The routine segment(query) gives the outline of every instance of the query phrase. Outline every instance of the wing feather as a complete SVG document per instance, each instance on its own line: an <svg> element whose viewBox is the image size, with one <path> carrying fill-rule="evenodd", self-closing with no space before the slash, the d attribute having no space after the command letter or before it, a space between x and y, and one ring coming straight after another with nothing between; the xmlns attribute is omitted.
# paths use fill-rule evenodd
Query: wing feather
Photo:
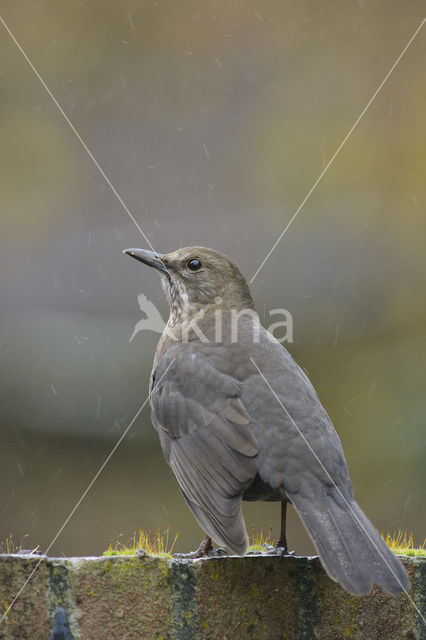
<svg viewBox="0 0 426 640"><path fill-rule="evenodd" d="M153 422L159 432L164 453L176 477L182 492L195 517L203 529L216 541L229 547L237 553L244 553L249 543L241 510L242 495L257 474L256 458L258 451L258 443L253 433L250 417L241 399L238 380L220 372L209 358L195 352L191 344L180 345L168 350L158 363L152 377L163 381L157 386L152 382L151 402ZM162 376L169 366L163 380Z"/></svg>

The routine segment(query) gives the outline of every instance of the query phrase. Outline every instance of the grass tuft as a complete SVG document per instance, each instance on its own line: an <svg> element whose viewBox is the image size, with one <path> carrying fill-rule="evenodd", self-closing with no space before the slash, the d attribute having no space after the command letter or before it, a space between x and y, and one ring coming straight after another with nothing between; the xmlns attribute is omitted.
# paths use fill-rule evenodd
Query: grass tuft
<svg viewBox="0 0 426 640"><path fill-rule="evenodd" d="M254 525L252 525L250 533L250 545L247 552L254 551L267 551L269 546L274 546L274 541L272 538L272 526L269 527L269 530L266 536L261 528L260 532L257 532Z"/></svg>
<svg viewBox="0 0 426 640"><path fill-rule="evenodd" d="M414 542L413 533L407 534L407 532L400 530L391 534L382 534L384 541L393 553L402 555L422 557L426 557L426 538L419 547L415 547ZM274 546L274 541L272 537L272 527L270 527L268 532L265 536L262 530L258 533L253 524L250 534L250 546L248 551L267 551L269 546Z"/></svg>
<svg viewBox="0 0 426 640"><path fill-rule="evenodd" d="M13 554L20 553L23 549L23 542L25 538L29 537L29 534L25 534L21 539L19 543L15 542L14 538L12 533L9 533L8 537L2 541L0 539L0 554ZM40 545L37 545L31 552L37 551Z"/></svg>
<svg viewBox="0 0 426 640"><path fill-rule="evenodd" d="M109 548L102 554L105 556L128 555L136 555L138 550L143 549L150 556L171 558L174 547L179 535L177 533L171 542L169 535L169 528L161 532L158 528L155 533L141 529L137 532L134 532L133 536L127 544L120 541L121 534L114 543L110 543Z"/></svg>
<svg viewBox="0 0 426 640"><path fill-rule="evenodd" d="M382 537L389 548L396 554L411 556L415 556L426 557L426 538L420 546L416 548L414 545L413 533L407 534L407 531L397 530L399 531L392 534L388 534L384 535L382 531Z"/></svg>

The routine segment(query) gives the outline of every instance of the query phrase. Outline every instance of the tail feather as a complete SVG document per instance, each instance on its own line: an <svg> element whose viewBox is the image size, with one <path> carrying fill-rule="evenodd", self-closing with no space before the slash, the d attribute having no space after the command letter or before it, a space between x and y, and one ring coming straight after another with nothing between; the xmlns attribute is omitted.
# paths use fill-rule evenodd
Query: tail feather
<svg viewBox="0 0 426 640"><path fill-rule="evenodd" d="M335 492L331 495L327 494L321 505L313 504L311 500L297 494L289 496L304 524L318 552L323 565L328 575L351 593L359 595L368 594L375 583L391 594L396 594L410 589L410 583L406 572L401 562L392 552L356 502L352 499L345 501L342 496Z"/></svg>

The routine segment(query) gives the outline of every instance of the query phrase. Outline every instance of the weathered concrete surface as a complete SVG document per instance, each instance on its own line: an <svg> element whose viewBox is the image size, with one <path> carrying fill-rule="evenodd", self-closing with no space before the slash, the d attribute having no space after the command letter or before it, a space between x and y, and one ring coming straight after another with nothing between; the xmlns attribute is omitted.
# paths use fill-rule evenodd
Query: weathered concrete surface
<svg viewBox="0 0 426 640"><path fill-rule="evenodd" d="M0 627L0 640L63 640L61 633L54 630L55 612L59 621L65 618L68 631L74 640L245 640L426 640L426 629L419 613L426 614L426 558L403 558L413 584L409 599L405 593L393 598L377 588L367 597L351 596L326 576L317 558L260 556L224 557L196 561L124 556L96 558L52 559L14 555L0 557L0 602L3 614L34 568L39 565L36 571Z"/></svg>
<svg viewBox="0 0 426 640"><path fill-rule="evenodd" d="M38 567L30 581L17 600L7 617L0 625L0 640L16 640L20 639L45 640L50 636L50 625L48 617L47 599L48 587L48 564L46 560L36 556L25 557L0 555L0 617L2 617L13 600L35 568Z"/></svg>
<svg viewBox="0 0 426 640"><path fill-rule="evenodd" d="M91 561L80 560L74 566L74 579L75 595L81 638L90 638L94 640L110 640L114 638L144 638L157 639L169 637L170 619L169 568L167 562L152 558L107 557Z"/></svg>
<svg viewBox="0 0 426 640"><path fill-rule="evenodd" d="M199 637L211 640L222 640L224 636L232 640L266 638L297 638L297 608L299 577L299 562L294 558L287 558L283 561L275 557L252 556L242 559L237 557L219 558L197 563L195 568L197 576Z"/></svg>
<svg viewBox="0 0 426 640"><path fill-rule="evenodd" d="M420 628L416 630L418 614L405 593L393 597L388 595L380 589L374 589L369 596L357 597L346 593L335 583L328 579L319 564L316 569L321 615L319 627L319 639L324 640L339 640L343 639L358 640L365 640L371 638L375 640L412 640L424 637L419 634ZM411 584L415 585L414 567L412 561L404 563L409 573Z"/></svg>

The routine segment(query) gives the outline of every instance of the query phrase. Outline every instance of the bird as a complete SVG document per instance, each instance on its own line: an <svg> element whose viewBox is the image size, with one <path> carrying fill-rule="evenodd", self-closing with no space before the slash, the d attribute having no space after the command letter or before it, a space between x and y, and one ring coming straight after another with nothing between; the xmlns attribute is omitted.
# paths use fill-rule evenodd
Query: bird
<svg viewBox="0 0 426 640"><path fill-rule="evenodd" d="M392 594L409 591L410 583L402 563L392 552L354 499L354 492L340 439L310 380L285 348L261 324L246 280L236 265L224 254L205 246L184 247L165 254L134 248L123 252L153 268L159 275L170 310L169 319L157 345L150 381L151 416L165 457L173 472L186 502L207 537L203 549L207 548L211 539L238 555L244 555L248 547L248 537L242 510L242 500L281 501L281 533L278 545L286 552L286 505L291 503L305 526L328 576L353 595L369 594L375 584Z"/></svg>

